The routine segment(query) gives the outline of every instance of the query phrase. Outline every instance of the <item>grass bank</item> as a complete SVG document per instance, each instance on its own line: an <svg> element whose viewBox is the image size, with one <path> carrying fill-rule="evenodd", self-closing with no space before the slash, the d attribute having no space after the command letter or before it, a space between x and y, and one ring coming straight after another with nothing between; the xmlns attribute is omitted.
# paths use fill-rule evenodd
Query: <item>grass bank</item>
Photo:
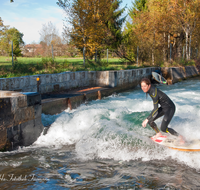
<svg viewBox="0 0 200 190"><path fill-rule="evenodd" d="M14 60L14 65L12 68L12 58L10 57L6 57L0 56L0 78L7 78L25 76L30 75L45 74L60 73L66 71L94 71L113 70L128 69L132 69L137 67L134 65L128 65L127 63L123 63L119 58L109 58L107 63L107 59L103 59L100 61L96 63L92 60L86 60L85 67L83 64L83 59L81 58L61 58L57 57L53 60L52 58L33 58L19 57L15 62Z"/></svg>
<svg viewBox="0 0 200 190"><path fill-rule="evenodd" d="M138 65L138 68L136 64L132 64L125 62L118 58L109 58L107 63L107 58L97 62L97 63L92 60L86 60L85 67L83 64L83 58L65 58L57 57L53 60L52 58L34 58L20 57L14 62L14 66L12 66L12 57L6 57L0 56L0 78L7 78L25 76L29 75L46 74L60 73L66 71L94 71L117 70L121 70L148 67L152 66L151 63L143 63ZM170 62L165 62L153 65L154 66L165 67L169 67L194 65L196 64L194 60L187 61L185 60L179 60L181 61L176 61L169 63Z"/></svg>

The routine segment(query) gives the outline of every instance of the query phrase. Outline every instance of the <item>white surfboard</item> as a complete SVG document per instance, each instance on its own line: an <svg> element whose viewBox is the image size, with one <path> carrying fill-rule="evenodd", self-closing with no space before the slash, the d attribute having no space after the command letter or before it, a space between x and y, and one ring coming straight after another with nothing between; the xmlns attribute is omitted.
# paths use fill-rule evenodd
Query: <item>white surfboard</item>
<svg viewBox="0 0 200 190"><path fill-rule="evenodd" d="M187 142L183 143L185 144L180 144L179 140L177 139L171 139L166 136L161 136L155 139L155 136L151 137L151 138L155 143L168 147L168 148L180 151L200 151L200 140L195 140Z"/></svg>
<svg viewBox="0 0 200 190"><path fill-rule="evenodd" d="M152 75L153 79L162 84L167 84L167 80L159 74L155 72L152 72Z"/></svg>

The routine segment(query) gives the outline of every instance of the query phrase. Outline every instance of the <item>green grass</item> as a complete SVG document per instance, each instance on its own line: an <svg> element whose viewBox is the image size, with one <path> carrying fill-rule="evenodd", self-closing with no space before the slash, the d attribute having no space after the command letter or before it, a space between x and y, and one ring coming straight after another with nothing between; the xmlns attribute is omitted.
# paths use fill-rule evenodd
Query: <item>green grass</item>
<svg viewBox="0 0 200 190"><path fill-rule="evenodd" d="M82 58L64 58L56 57L53 61L52 58L31 58L21 57L17 58L17 61L14 61L14 67L12 67L12 59L13 58L9 57L0 56L0 78L7 78L25 76L29 75L46 74L58 73L66 71L94 71L115 70L126 69L137 68L134 66L128 66L121 61L120 59L116 58L109 58L107 64L107 59L103 59L98 63L93 62L95 61L89 60L91 61L86 61L85 67L84 67Z"/></svg>
<svg viewBox="0 0 200 190"><path fill-rule="evenodd" d="M56 57L53 61L52 58L33 58L19 57L18 56L17 61L14 61L14 65L12 68L12 59L13 58L9 57L0 56L0 78L7 78L25 76L29 75L46 74L60 73L66 71L95 71L116 70L120 70L140 68L149 67L153 66L149 63L141 64L138 68L136 65L122 62L122 60L118 58L109 58L107 64L107 59L103 59L99 62L95 63L94 60L86 60L85 67L83 64L83 58L66 58ZM175 66L175 63L179 65L185 66L190 65L195 65L195 62L191 60L192 61L182 61L176 62L170 65L171 66ZM159 65L154 65L157 66L161 66L161 64Z"/></svg>

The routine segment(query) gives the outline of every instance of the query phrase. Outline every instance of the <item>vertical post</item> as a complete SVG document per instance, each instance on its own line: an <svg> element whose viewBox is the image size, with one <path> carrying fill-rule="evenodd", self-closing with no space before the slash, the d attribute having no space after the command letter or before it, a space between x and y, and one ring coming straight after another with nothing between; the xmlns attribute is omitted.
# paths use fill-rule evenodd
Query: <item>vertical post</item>
<svg viewBox="0 0 200 190"><path fill-rule="evenodd" d="M85 45L83 48L83 64L85 68Z"/></svg>
<svg viewBox="0 0 200 190"><path fill-rule="evenodd" d="M85 68L85 37L83 37L84 46L83 49L83 65Z"/></svg>
<svg viewBox="0 0 200 190"><path fill-rule="evenodd" d="M13 53L13 40L12 43L12 68L14 66Z"/></svg>
<svg viewBox="0 0 200 190"><path fill-rule="evenodd" d="M40 93L39 87L41 82L40 81L40 77L37 77L36 81L37 79L37 92Z"/></svg>
<svg viewBox="0 0 200 190"><path fill-rule="evenodd" d="M108 62L108 48L107 50L107 64Z"/></svg>
<svg viewBox="0 0 200 190"><path fill-rule="evenodd" d="M137 66L138 68L139 56L139 47L137 45Z"/></svg>
<svg viewBox="0 0 200 190"><path fill-rule="evenodd" d="M172 59L172 44L170 42L170 62Z"/></svg>
<svg viewBox="0 0 200 190"><path fill-rule="evenodd" d="M53 44L51 45L52 47L52 59L54 62L54 57L53 48Z"/></svg>

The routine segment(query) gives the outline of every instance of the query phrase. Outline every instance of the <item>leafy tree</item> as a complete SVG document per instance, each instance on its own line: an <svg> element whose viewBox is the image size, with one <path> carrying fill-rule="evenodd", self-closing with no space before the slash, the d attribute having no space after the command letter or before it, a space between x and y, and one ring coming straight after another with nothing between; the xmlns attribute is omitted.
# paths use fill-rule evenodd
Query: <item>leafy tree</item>
<svg viewBox="0 0 200 190"><path fill-rule="evenodd" d="M24 44L22 37L23 39L23 33L21 33L15 28L11 28L9 29L5 29L5 30L2 34L2 36L0 40L1 47L3 52L4 53L8 55L11 55L12 53L12 51L11 46L13 40L13 53L15 57L15 58L19 56L21 56L21 51L20 46Z"/></svg>
<svg viewBox="0 0 200 190"><path fill-rule="evenodd" d="M122 37L121 32L121 28L123 21L124 23L125 18L120 18L124 10L119 10L119 5L122 1L114 0L75 0L70 3L69 1L65 1L59 0L58 5L63 8L66 12L68 16L66 22L71 26L65 28L65 35L70 36L71 41L82 51L86 48L86 56L91 57L102 49L109 47L116 48L120 42ZM99 57L100 59L100 52Z"/></svg>

